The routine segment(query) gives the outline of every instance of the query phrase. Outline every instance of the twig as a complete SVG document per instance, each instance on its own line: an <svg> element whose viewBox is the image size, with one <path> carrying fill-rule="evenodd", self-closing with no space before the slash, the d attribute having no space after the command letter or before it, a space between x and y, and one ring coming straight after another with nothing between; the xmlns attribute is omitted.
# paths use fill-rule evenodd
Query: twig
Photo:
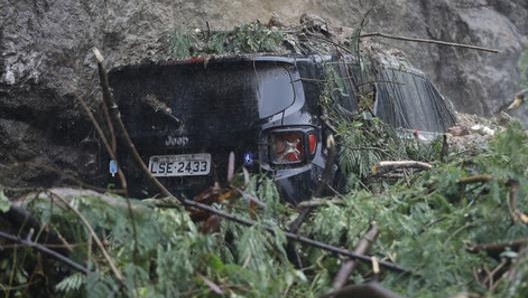
<svg viewBox="0 0 528 298"><path fill-rule="evenodd" d="M67 265L71 268L84 274L89 274L90 270L87 268L66 257L59 253L44 246L34 242L29 239L23 239L19 237L0 231L0 237L23 245L34 249L39 251Z"/></svg>
<svg viewBox="0 0 528 298"><path fill-rule="evenodd" d="M507 259L503 258L499 264L491 271L488 270L488 274L484 280L483 279L483 283L485 286L488 282L488 288L491 292L492 291L496 288L497 284L495 281L500 278L500 275L496 277L498 274L509 262Z"/></svg>
<svg viewBox="0 0 528 298"><path fill-rule="evenodd" d="M334 291L338 290L343 287L348 279L350 274L354 270L357 263L353 260L349 260L341 266L340 270L336 275L332 287ZM376 222L372 222L368 230L364 236L360 241L353 252L360 254L365 254L368 249L370 245L376 238L379 232L379 228Z"/></svg>
<svg viewBox="0 0 528 298"><path fill-rule="evenodd" d="M109 130L109 134L111 142L109 143L110 147L110 150L114 153L116 152L117 148L117 140L116 138L114 126L112 122L108 108L104 101L101 104L105 121L107 126Z"/></svg>
<svg viewBox="0 0 528 298"><path fill-rule="evenodd" d="M108 253L101 241L93 229L90 224L82 214L78 210L74 208L63 198L57 194L50 192L50 196L51 195L59 200L81 220L101 251L109 266L112 272L120 284L125 288L126 288L123 276L117 268L114 263L112 258Z"/></svg>
<svg viewBox="0 0 528 298"><path fill-rule="evenodd" d="M43 231L43 237L46 244L50 243L54 245L63 245L54 251L62 255L66 255L73 250L69 244L57 234L53 231L51 231L46 227L42 227L39 221L31 214L28 211L13 204L11 204L10 209L4 213L0 213L0 217L2 217L19 229L19 233L25 231L32 229L35 231Z"/></svg>
<svg viewBox="0 0 528 298"><path fill-rule="evenodd" d="M360 34L360 38L373 37L380 37L399 40L415 42L419 42L437 44L447 46L463 48L489 52L496 53L500 53L500 50L487 48L472 45L450 42L443 41L437 40L425 39L413 38L401 36L397 36L379 32L373 32L371 33Z"/></svg>
<svg viewBox="0 0 528 298"><path fill-rule="evenodd" d="M86 103L80 96L76 95L76 96L82 107L92 123L96 130L104 145L106 150L111 159L118 161L115 153L115 145L109 143L107 138L98 122L95 118L93 114L90 109ZM125 192L125 196L127 196L127 182L124 174L120 167L118 167L117 172L118 177L121 185ZM113 134L113 131L110 132Z"/></svg>

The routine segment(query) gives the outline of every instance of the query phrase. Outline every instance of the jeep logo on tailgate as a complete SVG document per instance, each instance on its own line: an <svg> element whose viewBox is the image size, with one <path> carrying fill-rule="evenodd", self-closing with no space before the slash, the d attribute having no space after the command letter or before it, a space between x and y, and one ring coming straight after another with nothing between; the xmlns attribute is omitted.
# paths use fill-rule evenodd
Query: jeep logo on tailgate
<svg viewBox="0 0 528 298"><path fill-rule="evenodd" d="M186 146L189 142L189 138L184 136L174 137L169 135L165 141L165 145L168 146Z"/></svg>

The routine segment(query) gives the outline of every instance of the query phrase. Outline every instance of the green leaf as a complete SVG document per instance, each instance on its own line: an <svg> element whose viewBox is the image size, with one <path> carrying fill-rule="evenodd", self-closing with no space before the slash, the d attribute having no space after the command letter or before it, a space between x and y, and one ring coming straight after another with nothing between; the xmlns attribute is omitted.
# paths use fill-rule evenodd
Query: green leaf
<svg viewBox="0 0 528 298"><path fill-rule="evenodd" d="M4 190L0 190L0 212L7 212L10 208L11 203L10 203L9 199L5 195L3 191Z"/></svg>

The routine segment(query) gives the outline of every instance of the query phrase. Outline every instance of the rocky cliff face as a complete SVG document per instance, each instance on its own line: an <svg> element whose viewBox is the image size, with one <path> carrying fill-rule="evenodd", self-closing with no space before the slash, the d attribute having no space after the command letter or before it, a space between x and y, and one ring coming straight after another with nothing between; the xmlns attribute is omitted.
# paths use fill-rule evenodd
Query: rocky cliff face
<svg viewBox="0 0 528 298"><path fill-rule="evenodd" d="M356 27L367 14L365 32L382 32L395 35L466 43L501 50L499 54L441 46L435 44L406 42L376 38L378 42L403 50L414 64L425 71L460 111L485 115L492 114L509 101L519 87L520 77L517 63L521 53L528 45L528 2L524 0L403 0L379 1L374 10L368 1L335 1L293 0L288 2L273 0L226 1L134 0L127 1L107 0L52 1L46 0L24 1L4 0L0 6L0 184L12 185L16 181L20 182L57 181L66 169L86 172L87 158L81 141L92 133L91 125L82 115L76 97L79 96L92 103L99 98L95 64L89 48L96 46L104 53L110 66L137 61L156 54L161 45L160 37L165 32L180 28L204 28L207 21L212 28L226 28L257 19L265 23L273 11L277 12L286 23L295 23L303 12L317 13L335 26ZM37 164L62 169L58 172L38 170Z"/></svg>

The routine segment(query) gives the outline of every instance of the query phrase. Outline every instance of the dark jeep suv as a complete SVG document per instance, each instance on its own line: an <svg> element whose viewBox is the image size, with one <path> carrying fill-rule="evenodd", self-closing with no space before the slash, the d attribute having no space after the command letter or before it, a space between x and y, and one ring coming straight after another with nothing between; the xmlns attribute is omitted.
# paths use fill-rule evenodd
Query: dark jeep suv
<svg viewBox="0 0 528 298"><path fill-rule="evenodd" d="M254 55L217 58L201 58L127 66L112 69L109 74L110 83L124 121L137 148L153 175L175 194L191 198L216 183L226 184L229 153L234 152L237 168L244 167L253 172L261 171L271 174L283 199L294 204L311 197L321 177L326 161L325 141L330 132L321 118L321 95L324 89L325 71L329 66L344 80L343 89L335 99L347 114L357 112L356 85L374 91L374 110L381 119L397 127L442 133L453 124L453 116L442 97L420 71L384 63L374 80L368 76L354 57ZM151 195L155 193L138 168L133 165L125 150L118 152L120 165L127 175L131 192L137 195L144 193ZM332 168L332 179L337 179L339 170L336 163ZM399 80L397 84L383 83Z"/></svg>

